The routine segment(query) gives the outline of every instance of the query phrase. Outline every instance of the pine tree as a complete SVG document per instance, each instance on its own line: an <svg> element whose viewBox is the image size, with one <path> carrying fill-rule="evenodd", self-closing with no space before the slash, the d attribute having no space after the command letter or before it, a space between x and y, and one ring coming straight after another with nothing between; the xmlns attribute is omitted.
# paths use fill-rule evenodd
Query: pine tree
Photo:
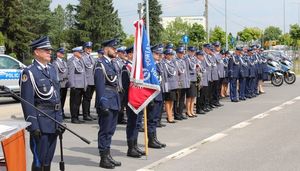
<svg viewBox="0 0 300 171"><path fill-rule="evenodd" d="M23 0L24 8L24 14L25 12L24 21L25 21L24 25L25 25L29 32L33 33L35 38L42 36L47 35L50 29L51 21L51 13L50 8L51 0L42 0L44 1L38 0Z"/></svg>
<svg viewBox="0 0 300 171"><path fill-rule="evenodd" d="M28 55L29 50L28 46L33 35L30 33L24 25L24 16L25 16L23 3L19 0L2 0L0 3L1 10L0 11L0 16L1 20L0 25L0 31L4 35L5 39L5 43L6 51L7 54L14 53L16 54L19 60L21 60L27 55Z"/></svg>
<svg viewBox="0 0 300 171"><path fill-rule="evenodd" d="M50 29L49 33L48 35L50 36L52 45L53 47L57 48L63 45L61 44L64 43L65 39L65 12L61 5L58 5L57 8L55 8L52 14Z"/></svg>
<svg viewBox="0 0 300 171"><path fill-rule="evenodd" d="M121 22L118 16L118 11L114 9L112 0L81 0L79 5L77 7L77 13L75 17L77 22L76 23L76 28L80 39L75 40L78 45L79 45L86 41L90 41L94 42L95 48L98 48L103 40L109 39L114 37L125 38L125 34L122 29Z"/></svg>
<svg viewBox="0 0 300 171"><path fill-rule="evenodd" d="M162 38L163 27L161 23L161 19L160 16L162 13L161 4L157 1L159 0L149 0L149 18L150 24L149 22L150 32L150 41L153 45L161 42ZM146 11L143 12L146 14ZM145 7L145 2L144 5Z"/></svg>

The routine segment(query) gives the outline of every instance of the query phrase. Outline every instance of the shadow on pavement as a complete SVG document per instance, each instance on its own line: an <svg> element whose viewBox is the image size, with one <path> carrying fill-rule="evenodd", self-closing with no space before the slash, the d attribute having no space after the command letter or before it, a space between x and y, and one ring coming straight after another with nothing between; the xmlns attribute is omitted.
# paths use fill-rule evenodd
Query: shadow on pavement
<svg viewBox="0 0 300 171"><path fill-rule="evenodd" d="M76 157L72 156L64 155L64 160L65 164L72 165L78 165L93 166L98 167L99 165L98 161L97 163L93 161L92 161L88 158L80 157ZM59 163L60 161L60 155L55 155L53 159L54 164L55 163ZM59 168L56 169L59 170Z"/></svg>
<svg viewBox="0 0 300 171"><path fill-rule="evenodd" d="M68 150L78 152L84 153L92 155L99 156L99 152L97 148L98 147L74 147L70 148L67 148ZM112 149L111 150L111 155L114 156L126 156L126 153L121 152L120 150ZM123 144L124 146L124 141L122 142ZM58 157L60 156L55 156ZM59 157L58 160L60 159ZM69 157L71 157L70 155ZM114 144L115 146L115 143Z"/></svg>

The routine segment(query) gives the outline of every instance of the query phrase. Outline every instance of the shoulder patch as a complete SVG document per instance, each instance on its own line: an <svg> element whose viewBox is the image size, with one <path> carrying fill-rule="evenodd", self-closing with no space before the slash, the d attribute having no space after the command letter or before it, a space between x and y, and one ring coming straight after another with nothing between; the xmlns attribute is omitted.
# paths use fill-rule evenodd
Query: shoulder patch
<svg viewBox="0 0 300 171"><path fill-rule="evenodd" d="M26 82L28 80L28 76L25 74L23 74L22 77L22 82Z"/></svg>

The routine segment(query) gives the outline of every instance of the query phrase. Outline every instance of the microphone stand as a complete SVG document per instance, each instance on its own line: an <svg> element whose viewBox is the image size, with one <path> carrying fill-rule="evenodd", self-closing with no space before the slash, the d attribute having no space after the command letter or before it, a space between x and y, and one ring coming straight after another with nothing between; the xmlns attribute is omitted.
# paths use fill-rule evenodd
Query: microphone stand
<svg viewBox="0 0 300 171"><path fill-rule="evenodd" d="M60 129L69 131L71 133L83 141L88 144L92 143L91 142L85 138L81 136L69 128L65 125L61 123L46 113L39 109L29 102L19 96L7 87L5 86L0 86L0 90L2 90L9 93L19 100L23 102L24 102L29 105L42 114L57 124L60 128ZM63 141L62 143L63 135L64 130L63 132L59 134L60 146L60 150L61 160L59 164L60 169L61 171L65 171L65 168L63 156Z"/></svg>

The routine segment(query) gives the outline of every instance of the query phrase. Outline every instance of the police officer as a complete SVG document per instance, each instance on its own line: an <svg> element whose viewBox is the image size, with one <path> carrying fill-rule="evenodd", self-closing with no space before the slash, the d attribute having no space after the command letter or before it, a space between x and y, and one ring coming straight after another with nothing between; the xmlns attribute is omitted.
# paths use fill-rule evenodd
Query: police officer
<svg viewBox="0 0 300 171"><path fill-rule="evenodd" d="M143 115L142 111L138 114L134 113L130 107L128 105L128 93L130 82L130 75L132 67L133 49L133 47L131 47L126 49L125 50L127 54L128 60L123 66L121 73L121 77L122 81L121 80L123 91L124 100L122 103L126 104L126 113L128 118L127 123L126 132L128 149L127 154L127 156L135 158L139 158L143 155L145 155L145 152L138 148L137 144L138 134L138 115Z"/></svg>
<svg viewBox="0 0 300 171"><path fill-rule="evenodd" d="M60 87L57 73L54 67L49 63L51 59L50 57L52 48L48 37L43 37L32 42L30 46L33 52L34 60L32 64L24 69L22 75L20 82L21 92L21 97L55 119L60 122L63 120L60 99L60 92L59 87ZM53 158L56 146L57 138L58 133L62 133L58 125L48 118L26 103L21 102L25 120L32 124L27 128L30 133L30 146L33 156L32 171L50 171L51 166L51 162Z"/></svg>
<svg viewBox="0 0 300 171"><path fill-rule="evenodd" d="M114 61L115 66L117 70L118 76L120 78L121 78L121 73L123 66L127 63L126 48L125 46L120 46L122 47L117 48L117 57L113 59ZM122 103L121 108L118 115L118 124L126 124L127 122L125 118L124 111L126 104L123 102L127 101L125 99L126 97L124 96L123 87L120 87L119 92L120 98ZM122 79L119 79L120 83L122 80ZM120 86L123 86L121 85L123 84L119 83Z"/></svg>
<svg viewBox="0 0 300 171"><path fill-rule="evenodd" d="M210 44L207 59L210 61L211 65L211 69L212 79L210 88L210 106L213 108L221 106L221 104L219 102L218 91L218 87L219 77L217 63L216 57L214 51L214 46ZM220 44L219 45L220 47Z"/></svg>
<svg viewBox="0 0 300 171"><path fill-rule="evenodd" d="M103 57L103 52L104 54L103 49L98 49L97 51L98 55L98 59L102 57Z"/></svg>
<svg viewBox="0 0 300 171"><path fill-rule="evenodd" d="M103 57L98 60L95 70L95 77L96 95L96 107L99 118L98 122L100 129L98 133L98 147L101 158L99 166L105 168L113 169L116 166L121 166L121 162L116 161L111 157L110 153L110 149L112 138L116 129L117 122L118 116L118 112L121 108L121 104L119 95L118 90L118 74L114 65L112 59L116 57L116 47L118 43L116 39L112 39L103 42L102 44L104 53Z"/></svg>
<svg viewBox="0 0 300 171"><path fill-rule="evenodd" d="M184 57L185 51L183 46L176 48L176 53L175 64L177 68L178 72L178 77L179 87L176 91L176 98L174 102L174 119L177 120L187 119L188 118L184 115L183 114L184 103L187 89L190 87L190 83L188 70L186 63L184 60Z"/></svg>
<svg viewBox="0 0 300 171"><path fill-rule="evenodd" d="M245 96L246 90L246 81L249 76L249 74L248 59L246 55L247 54L242 54L240 57L240 68L239 85L239 99L242 100L246 100L246 94Z"/></svg>
<svg viewBox="0 0 300 171"><path fill-rule="evenodd" d="M197 95L197 89L196 85L197 79L196 69L197 61L196 56L195 58L196 49L194 46L190 46L189 45L187 54L184 58L188 69L189 76L188 78L190 82L190 87L187 89L186 94L186 108L187 110L186 115L189 117L197 117L197 115L195 115L193 111L195 99Z"/></svg>
<svg viewBox="0 0 300 171"><path fill-rule="evenodd" d="M160 142L157 137L157 131L156 129L159 124L162 112L163 102L162 90L160 92L150 104L149 104L147 109L148 113L147 117L148 133L148 140L149 138L148 144L149 148L153 148L160 149L166 147L166 144ZM163 52L163 47L160 45L156 45L152 47L151 48L153 56L153 57L156 63L157 73L160 81L162 82L162 68L159 62L161 59L161 55Z"/></svg>
<svg viewBox="0 0 300 171"><path fill-rule="evenodd" d="M62 109L63 119L70 119L70 117L65 115L64 110L64 106L66 98L68 87L67 88L68 78L68 67L66 61L63 60L65 51L64 48L59 48L56 53L57 58L53 61L53 65L57 72L59 78L60 86L61 104Z"/></svg>
<svg viewBox="0 0 300 171"><path fill-rule="evenodd" d="M196 55L198 62L197 67L197 71L198 77L197 75L198 82L197 80L198 87L196 103L196 113L199 114L205 114L207 113L203 110L207 110L205 106L205 99L207 98L208 86L208 77L205 68L204 54L202 50L198 50L196 53Z"/></svg>
<svg viewBox="0 0 300 171"><path fill-rule="evenodd" d="M224 68L224 77L222 82L221 91L221 96L222 98L227 97L228 93L228 66L229 58L230 54L229 51L225 51L222 53L222 57Z"/></svg>
<svg viewBox="0 0 300 171"><path fill-rule="evenodd" d="M97 118L90 117L92 116L90 114L91 100L95 89L94 80L94 76L95 60L91 54L92 50L92 42L85 42L83 46L84 50L83 48L84 51L82 55L82 60L84 64L85 68L85 73L87 84L86 90L85 91L83 95L82 105L83 119L83 120L87 121L91 121Z"/></svg>
<svg viewBox="0 0 300 171"><path fill-rule="evenodd" d="M162 79L164 80L163 91L163 95L165 103L165 108L167 116L167 122L170 123L176 123L176 121L174 121L173 110L173 103L176 98L176 90L178 87L178 76L177 72L178 72L173 59L174 58L174 54L173 49L166 49L164 52L165 57L161 62L163 74L162 75Z"/></svg>
<svg viewBox="0 0 300 171"><path fill-rule="evenodd" d="M217 41L213 43L214 49L214 56L216 60L218 74L218 78L219 78L216 82L216 89L214 91L214 97L215 101L214 105L219 106L224 106L219 102L220 100L221 87L224 77L225 77L224 62L223 64L222 54L220 53L221 49L221 43L218 41Z"/></svg>
<svg viewBox="0 0 300 171"><path fill-rule="evenodd" d="M234 53L232 57L232 58L229 59L229 64L228 69L229 69L230 87L230 98L232 102L238 102L237 89L237 80L239 79L240 73L240 58L242 54L242 50L244 50L240 47L236 47L235 55Z"/></svg>
<svg viewBox="0 0 300 171"><path fill-rule="evenodd" d="M78 118L79 114L79 110L82 100L83 95L87 88L86 73L85 67L84 63L82 59L82 51L83 53L82 47L76 47L72 49L73 52L73 56L67 61L69 71L68 74L68 82L70 89L70 103L71 121L72 123L79 124L85 122L83 121Z"/></svg>
<svg viewBox="0 0 300 171"><path fill-rule="evenodd" d="M209 43L203 45L203 49L205 65L204 67L205 71L205 75L207 78L208 83L207 90L205 87L204 89L206 97L205 100L205 104L206 110L204 109L205 112L211 111L212 110L212 106L210 104L211 100L212 84L212 65L213 65L211 61L209 55L210 57L211 52L210 47L211 49L211 44L207 44Z"/></svg>

